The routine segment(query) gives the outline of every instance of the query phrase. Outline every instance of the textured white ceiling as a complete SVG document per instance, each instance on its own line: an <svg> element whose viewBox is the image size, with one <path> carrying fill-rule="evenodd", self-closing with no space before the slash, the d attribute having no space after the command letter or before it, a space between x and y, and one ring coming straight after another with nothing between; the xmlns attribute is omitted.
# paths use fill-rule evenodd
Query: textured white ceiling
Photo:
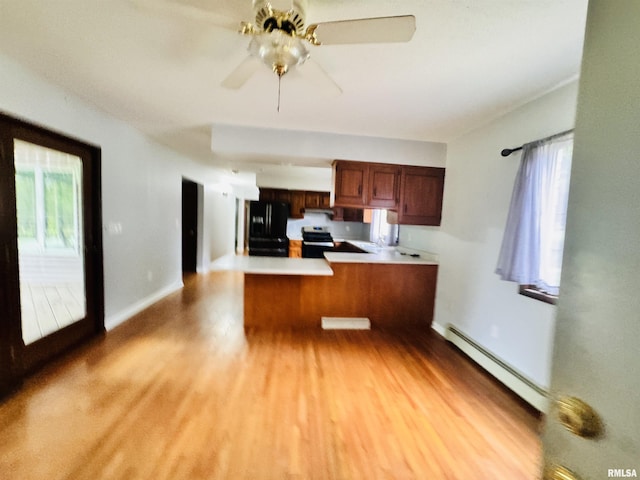
<svg viewBox="0 0 640 480"><path fill-rule="evenodd" d="M116 117L175 148L208 161L217 161L210 149L211 124L221 124L441 142L445 142L576 77L579 73L587 0L351 0L309 0L308 23L364 17L415 14L417 32L409 43L312 47L312 57L344 91L340 96L326 87L325 79L309 74L304 67L283 77L280 113L276 111L278 80L265 66L238 91L221 88L220 83L245 57L249 40L233 30L242 20L253 21L250 0L0 0L0 51ZM306 159L288 159L304 165Z"/></svg>

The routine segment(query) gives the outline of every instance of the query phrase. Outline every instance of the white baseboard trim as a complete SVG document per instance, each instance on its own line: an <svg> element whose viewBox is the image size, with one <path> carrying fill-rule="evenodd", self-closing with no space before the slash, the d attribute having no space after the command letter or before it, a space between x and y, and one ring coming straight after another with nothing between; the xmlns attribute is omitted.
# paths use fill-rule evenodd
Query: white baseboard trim
<svg viewBox="0 0 640 480"><path fill-rule="evenodd" d="M443 326L440 324L436 322L432 322L431 326L433 330L441 336L445 338L447 337L447 327Z"/></svg>
<svg viewBox="0 0 640 480"><path fill-rule="evenodd" d="M455 345L485 370L528 403L541 412L547 413L549 408L548 392L542 387L534 383L505 362L478 344L462 332L451 326L445 329L445 338Z"/></svg>
<svg viewBox="0 0 640 480"><path fill-rule="evenodd" d="M105 317L105 329L108 331L112 330L116 327L168 295L183 288L183 282L181 280L156 292L139 301L127 308L115 314Z"/></svg>
<svg viewBox="0 0 640 480"><path fill-rule="evenodd" d="M351 329L366 330L370 329L370 322L369 318L363 317L321 317L322 329L328 330L329 329Z"/></svg>

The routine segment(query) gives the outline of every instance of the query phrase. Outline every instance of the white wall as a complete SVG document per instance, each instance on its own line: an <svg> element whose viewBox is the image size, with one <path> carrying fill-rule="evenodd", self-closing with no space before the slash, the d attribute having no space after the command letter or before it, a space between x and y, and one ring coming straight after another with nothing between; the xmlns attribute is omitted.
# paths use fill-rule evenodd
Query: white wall
<svg viewBox="0 0 640 480"><path fill-rule="evenodd" d="M305 212L303 219L289 219L287 223L287 236L291 239L302 240L302 227L307 226L327 226L332 235L335 240L369 240L370 224L359 222L337 221L332 221L330 216L324 213L316 212Z"/></svg>
<svg viewBox="0 0 640 480"><path fill-rule="evenodd" d="M213 261L220 257L235 251L236 228L236 198L230 194L209 187L205 189L205 211L207 216L206 225L204 233L205 255L207 255L204 265L208 265Z"/></svg>
<svg viewBox="0 0 640 480"><path fill-rule="evenodd" d="M577 83L571 83L504 116L448 144L442 227L417 227L401 226L400 231L400 245L439 253L440 264L434 321L440 329L453 325L541 387L549 388L555 307L518 294L517 285L499 280L494 273L514 181L520 158L520 152L505 158L500 155L501 150L572 128L575 118Z"/></svg>
<svg viewBox="0 0 640 480"><path fill-rule="evenodd" d="M339 134L320 132L298 131L216 124L212 128L212 137L211 146L213 151L222 154L252 154L267 155L279 158L296 157L318 159L337 159L439 167L444 165L446 158L446 144L442 143Z"/></svg>
<svg viewBox="0 0 640 480"><path fill-rule="evenodd" d="M268 171L259 172L256 176L256 182L259 187L275 188L295 190L324 191L329 192L331 190L332 173L329 160L326 167L288 167L284 166L279 168L270 167Z"/></svg>
<svg viewBox="0 0 640 480"><path fill-rule="evenodd" d="M129 126L112 118L83 101L31 73L6 57L0 55L0 110L6 113L60 132L98 146L102 149L102 170L104 257L105 323L109 329L167 293L180 287L182 283L181 264L181 184L183 175L206 185L220 182L221 173L198 164L152 141ZM227 200L218 199L219 193L205 190L203 211L206 250L210 256L220 255L228 246L227 238L219 241L220 232L234 232L234 223L226 212L221 214ZM112 233L109 225L121 225L121 233Z"/></svg>

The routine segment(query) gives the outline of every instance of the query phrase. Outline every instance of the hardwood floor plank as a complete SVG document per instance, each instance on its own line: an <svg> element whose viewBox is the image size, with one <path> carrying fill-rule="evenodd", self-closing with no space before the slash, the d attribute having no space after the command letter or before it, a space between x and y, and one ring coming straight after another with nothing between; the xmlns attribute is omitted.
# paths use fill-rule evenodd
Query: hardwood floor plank
<svg viewBox="0 0 640 480"><path fill-rule="evenodd" d="M186 278L185 287L109 333L29 378L22 390L0 403L0 478L41 479L318 479L537 479L540 454L537 416L456 349L428 329L375 329L368 331L324 331L319 328L293 329L244 328L242 322L242 275L222 272Z"/></svg>

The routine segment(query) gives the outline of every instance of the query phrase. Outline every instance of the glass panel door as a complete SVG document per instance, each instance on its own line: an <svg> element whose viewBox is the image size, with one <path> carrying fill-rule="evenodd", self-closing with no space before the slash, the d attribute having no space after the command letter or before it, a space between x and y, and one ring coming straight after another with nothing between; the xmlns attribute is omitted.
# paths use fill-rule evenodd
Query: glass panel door
<svg viewBox="0 0 640 480"><path fill-rule="evenodd" d="M20 301L23 341L28 345L85 318L86 314L83 216L82 168L84 162L77 156L17 139L14 142L14 156L19 268Z"/></svg>
<svg viewBox="0 0 640 480"><path fill-rule="evenodd" d="M101 148L0 113L0 396L17 388L25 376L68 349L104 332L104 310L101 199Z"/></svg>

